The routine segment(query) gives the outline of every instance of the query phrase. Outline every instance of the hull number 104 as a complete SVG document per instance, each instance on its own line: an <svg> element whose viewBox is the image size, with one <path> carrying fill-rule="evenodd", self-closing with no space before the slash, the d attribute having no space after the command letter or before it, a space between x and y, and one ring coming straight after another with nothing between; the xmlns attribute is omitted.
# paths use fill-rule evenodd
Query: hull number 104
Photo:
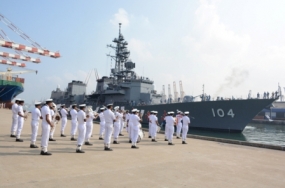
<svg viewBox="0 0 285 188"><path fill-rule="evenodd" d="M231 116L233 119L235 115L232 109L230 109L227 113L226 115L224 111L223 109L216 109L216 110L212 108L212 111L213 117L217 117L215 116L220 117L224 117L225 115Z"/></svg>

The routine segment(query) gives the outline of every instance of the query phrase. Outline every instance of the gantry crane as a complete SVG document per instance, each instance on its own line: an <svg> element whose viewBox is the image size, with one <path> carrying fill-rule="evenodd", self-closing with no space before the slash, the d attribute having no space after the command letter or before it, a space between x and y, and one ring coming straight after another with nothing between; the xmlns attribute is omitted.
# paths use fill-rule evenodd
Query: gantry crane
<svg viewBox="0 0 285 188"><path fill-rule="evenodd" d="M184 95L185 95L182 84L182 81L179 81L180 91L180 97L181 99L179 100L183 101Z"/></svg>
<svg viewBox="0 0 285 188"><path fill-rule="evenodd" d="M176 87L176 83L174 80L173 84L174 96L174 102L178 102L178 93Z"/></svg>
<svg viewBox="0 0 285 188"><path fill-rule="evenodd" d="M171 87L169 83L168 85L168 103L171 103L172 101Z"/></svg>

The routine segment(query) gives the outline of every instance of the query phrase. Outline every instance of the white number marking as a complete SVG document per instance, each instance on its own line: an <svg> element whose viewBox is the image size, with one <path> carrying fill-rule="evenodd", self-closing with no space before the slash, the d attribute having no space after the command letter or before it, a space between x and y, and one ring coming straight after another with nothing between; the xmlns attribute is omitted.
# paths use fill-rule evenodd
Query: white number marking
<svg viewBox="0 0 285 188"><path fill-rule="evenodd" d="M232 117L233 119L235 115L236 114L234 114L232 109L230 109L227 114L227 115Z"/></svg>
<svg viewBox="0 0 285 188"><path fill-rule="evenodd" d="M224 111L221 109L217 109L217 113L219 117L224 117Z"/></svg>

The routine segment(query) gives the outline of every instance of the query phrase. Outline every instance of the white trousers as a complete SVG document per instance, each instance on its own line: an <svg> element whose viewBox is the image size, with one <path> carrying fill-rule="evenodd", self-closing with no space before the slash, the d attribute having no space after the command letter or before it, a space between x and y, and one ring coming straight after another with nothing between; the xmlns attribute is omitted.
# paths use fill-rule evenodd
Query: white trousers
<svg viewBox="0 0 285 188"><path fill-rule="evenodd" d="M56 127L56 123L55 122L53 123L54 127L52 128L51 129L50 134L50 138L54 138L53 137Z"/></svg>
<svg viewBox="0 0 285 188"><path fill-rule="evenodd" d="M186 141L188 131L189 127L188 125L183 125L182 130L182 141Z"/></svg>
<svg viewBox="0 0 285 188"><path fill-rule="evenodd" d="M77 120L71 120L71 136L75 136L77 131L78 125L78 124Z"/></svg>
<svg viewBox="0 0 285 188"><path fill-rule="evenodd" d="M88 142L91 137L93 129L93 122L87 122L86 124L86 128L85 141Z"/></svg>
<svg viewBox="0 0 285 188"><path fill-rule="evenodd" d="M133 144L135 146L137 142L138 138L139 128L137 127L132 127L132 140L131 138L132 142L132 146Z"/></svg>
<svg viewBox="0 0 285 188"><path fill-rule="evenodd" d="M16 136L18 138L20 138L21 133L24 123L24 118L19 116L18 119L18 124Z"/></svg>
<svg viewBox="0 0 285 188"><path fill-rule="evenodd" d="M150 126L151 131L151 135L152 139L155 139L157 134L157 125L155 124L151 124L151 128Z"/></svg>
<svg viewBox="0 0 285 188"><path fill-rule="evenodd" d="M42 131L41 146L43 151L46 152L48 147L49 136L51 127L50 126L49 124L42 123Z"/></svg>
<svg viewBox="0 0 285 188"><path fill-rule="evenodd" d="M168 139L168 130L166 124L165 127L165 138Z"/></svg>
<svg viewBox="0 0 285 188"><path fill-rule="evenodd" d="M172 144L174 130L174 126L166 126L167 134L167 138L170 144L171 142Z"/></svg>
<svg viewBox="0 0 285 188"><path fill-rule="evenodd" d="M14 135L17 129L18 125L18 115L17 114L13 114L12 119L11 134Z"/></svg>
<svg viewBox="0 0 285 188"><path fill-rule="evenodd" d="M38 132L39 120L32 120L31 123L31 128L32 132L31 137L31 144L35 144Z"/></svg>
<svg viewBox="0 0 285 188"><path fill-rule="evenodd" d="M67 117L62 117L61 122L61 134L64 134L64 132L67 122Z"/></svg>
<svg viewBox="0 0 285 188"><path fill-rule="evenodd" d="M151 133L151 128L152 124L150 123L149 122L149 127L148 132L149 136L153 135Z"/></svg>
<svg viewBox="0 0 285 188"><path fill-rule="evenodd" d="M78 146L82 146L85 140L86 128L86 123L82 124L79 124L78 127L78 133L77 144Z"/></svg>
<svg viewBox="0 0 285 188"><path fill-rule="evenodd" d="M104 134L105 130L105 122L100 122L100 128L99 137L102 138Z"/></svg>
<svg viewBox="0 0 285 188"><path fill-rule="evenodd" d="M121 135L124 125L124 121L120 121L120 133Z"/></svg>
<svg viewBox="0 0 285 188"><path fill-rule="evenodd" d="M104 139L104 143L106 147L110 147L111 138L113 131L113 124L111 123L105 123L105 132Z"/></svg>
<svg viewBox="0 0 285 188"><path fill-rule="evenodd" d="M129 123L128 126L128 130L127 128L129 136L129 140L132 140L132 124Z"/></svg>
<svg viewBox="0 0 285 188"><path fill-rule="evenodd" d="M182 127L182 123L181 122L177 124L176 129L176 136L179 137L180 137Z"/></svg>
<svg viewBox="0 0 285 188"><path fill-rule="evenodd" d="M118 138L120 131L120 123L118 122L114 122L114 134L113 132L114 141L117 141L118 139Z"/></svg>

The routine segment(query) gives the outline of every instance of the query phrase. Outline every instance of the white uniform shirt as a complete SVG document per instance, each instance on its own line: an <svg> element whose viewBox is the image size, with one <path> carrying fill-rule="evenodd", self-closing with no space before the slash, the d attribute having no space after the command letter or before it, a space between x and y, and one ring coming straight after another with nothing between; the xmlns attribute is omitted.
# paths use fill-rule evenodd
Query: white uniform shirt
<svg viewBox="0 0 285 188"><path fill-rule="evenodd" d="M190 122L190 118L187 116L183 116L182 120L183 122L183 126L188 126L188 125Z"/></svg>
<svg viewBox="0 0 285 188"><path fill-rule="evenodd" d="M175 119L171 116L167 116L165 117L166 125L167 126L174 126Z"/></svg>
<svg viewBox="0 0 285 188"><path fill-rule="evenodd" d="M77 113L78 123L79 125L83 125L85 123L84 119L86 119L86 113L82 110L81 110Z"/></svg>
<svg viewBox="0 0 285 188"><path fill-rule="evenodd" d="M12 106L12 111L13 115L18 115L18 104L14 103Z"/></svg>
<svg viewBox="0 0 285 188"><path fill-rule="evenodd" d="M156 121L159 119L154 115L150 115L149 119L151 124L155 124L156 126Z"/></svg>
<svg viewBox="0 0 285 188"><path fill-rule="evenodd" d="M102 111L99 115L100 121L100 123L105 123L104 115Z"/></svg>
<svg viewBox="0 0 285 188"><path fill-rule="evenodd" d="M126 114L125 115L125 121L127 122L129 120L130 116L130 114L128 113Z"/></svg>
<svg viewBox="0 0 285 188"><path fill-rule="evenodd" d="M95 117L93 112L89 112L89 118L87 118L86 123L90 123L88 124L93 123L93 120Z"/></svg>
<svg viewBox="0 0 285 188"><path fill-rule="evenodd" d="M177 123L181 123L181 121L183 117L182 115L178 114L177 116L176 114Z"/></svg>
<svg viewBox="0 0 285 188"><path fill-rule="evenodd" d="M130 117L130 119L132 123L132 127L134 128L138 128L140 125L140 120L141 120L139 116L134 114Z"/></svg>
<svg viewBox="0 0 285 188"><path fill-rule="evenodd" d="M44 105L41 109L42 119L43 117L42 123L44 124L48 124L47 120L46 119L46 115L48 115L50 122L51 120L51 116L50 107L48 105Z"/></svg>
<svg viewBox="0 0 285 188"><path fill-rule="evenodd" d="M115 122L121 123L120 122L120 113L119 112L115 112L114 114L116 119Z"/></svg>
<svg viewBox="0 0 285 188"><path fill-rule="evenodd" d="M50 110L52 121L54 119L54 115L55 113L53 109Z"/></svg>
<svg viewBox="0 0 285 188"><path fill-rule="evenodd" d="M109 109L108 109L103 112L104 118L106 123L111 124L113 124L113 121L116 119L114 113Z"/></svg>
<svg viewBox="0 0 285 188"><path fill-rule="evenodd" d="M32 119L32 120L37 121L40 119L41 115L41 113L39 109L38 108L34 108L31 113Z"/></svg>
<svg viewBox="0 0 285 188"><path fill-rule="evenodd" d="M121 124L123 121L123 114L121 113L119 113L119 118Z"/></svg>
<svg viewBox="0 0 285 188"><path fill-rule="evenodd" d="M66 118L68 114L66 110L65 110L63 107L60 111L62 118Z"/></svg>
<svg viewBox="0 0 285 188"><path fill-rule="evenodd" d="M19 113L24 116L23 107L22 105L18 105L17 111L17 115Z"/></svg>
<svg viewBox="0 0 285 188"><path fill-rule="evenodd" d="M74 109L73 108L70 112L70 113L72 120L77 120L77 116L78 112Z"/></svg>

